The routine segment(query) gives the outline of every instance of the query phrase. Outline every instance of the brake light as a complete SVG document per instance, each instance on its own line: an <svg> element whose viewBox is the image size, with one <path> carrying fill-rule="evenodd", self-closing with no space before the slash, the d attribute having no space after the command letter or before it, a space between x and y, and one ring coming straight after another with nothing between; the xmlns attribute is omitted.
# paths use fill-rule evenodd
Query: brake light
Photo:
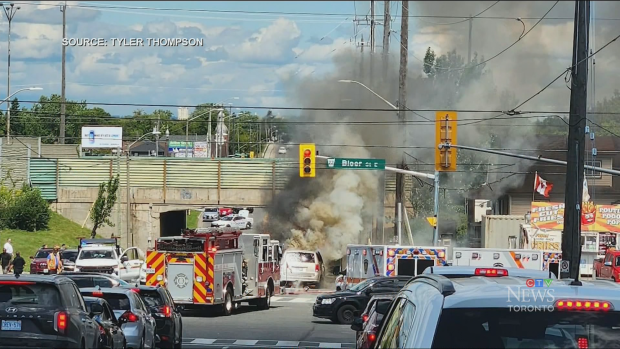
<svg viewBox="0 0 620 349"><path fill-rule="evenodd" d="M166 317L170 317L171 315L171 307L167 305L165 305L161 307L161 313Z"/></svg>
<svg viewBox="0 0 620 349"><path fill-rule="evenodd" d="M64 334L67 328L67 314L64 312L58 312L57 314L56 312L55 325L55 329L60 333Z"/></svg>
<svg viewBox="0 0 620 349"><path fill-rule="evenodd" d="M369 342L371 342L371 343L375 341L376 339L376 335L373 333L369 333L367 339L368 337Z"/></svg>
<svg viewBox="0 0 620 349"><path fill-rule="evenodd" d="M558 300L555 305L556 310L565 310L588 311L608 311L613 309L613 305L609 302L605 301L585 300Z"/></svg>
<svg viewBox="0 0 620 349"><path fill-rule="evenodd" d="M106 332L104 328L100 325L99 327L100 335L105 337L106 336Z"/></svg>
<svg viewBox="0 0 620 349"><path fill-rule="evenodd" d="M367 322L369 318L370 317L366 314L363 314L362 318L363 322Z"/></svg>
<svg viewBox="0 0 620 349"><path fill-rule="evenodd" d="M0 285L34 285L35 283L35 282L17 281L0 281Z"/></svg>
<svg viewBox="0 0 620 349"><path fill-rule="evenodd" d="M319 272L320 268L319 264L315 264L315 272Z"/></svg>
<svg viewBox="0 0 620 349"><path fill-rule="evenodd" d="M588 339L585 337L579 337L577 340L578 348L581 349L588 349Z"/></svg>
<svg viewBox="0 0 620 349"><path fill-rule="evenodd" d="M103 292L99 291L93 291L92 294L92 296L97 297L101 297L103 296Z"/></svg>
<svg viewBox="0 0 620 349"><path fill-rule="evenodd" d="M131 290L136 293L139 293L140 291L140 289L138 288L132 288Z"/></svg>
<svg viewBox="0 0 620 349"><path fill-rule="evenodd" d="M129 311L126 311L121 317L121 319L125 319L128 322L137 322L139 318L138 316Z"/></svg>
<svg viewBox="0 0 620 349"><path fill-rule="evenodd" d="M508 272L506 269L486 268L476 268L475 270L475 274L476 276L497 277L504 276L508 276Z"/></svg>

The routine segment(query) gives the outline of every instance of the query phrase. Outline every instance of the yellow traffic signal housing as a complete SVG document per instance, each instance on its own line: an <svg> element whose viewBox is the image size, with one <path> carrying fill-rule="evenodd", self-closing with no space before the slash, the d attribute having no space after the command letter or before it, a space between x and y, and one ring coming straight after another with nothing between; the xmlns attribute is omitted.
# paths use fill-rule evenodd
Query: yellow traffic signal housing
<svg viewBox="0 0 620 349"><path fill-rule="evenodd" d="M316 175L316 149L315 144L311 143L305 143L299 145L299 176L302 178L314 178Z"/></svg>
<svg viewBox="0 0 620 349"><path fill-rule="evenodd" d="M452 147L448 148L444 147L441 150L438 145L445 144L457 145L457 113L452 111L436 111L436 126L435 149L435 170L442 172L452 172L457 170L457 149Z"/></svg>

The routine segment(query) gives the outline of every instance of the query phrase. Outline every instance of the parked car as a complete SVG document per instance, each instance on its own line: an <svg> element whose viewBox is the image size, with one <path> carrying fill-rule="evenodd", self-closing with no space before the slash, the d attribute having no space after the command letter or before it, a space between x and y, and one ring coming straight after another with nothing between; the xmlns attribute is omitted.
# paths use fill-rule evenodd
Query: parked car
<svg viewBox="0 0 620 349"><path fill-rule="evenodd" d="M373 296L369 302L365 310L361 314L361 316L355 319L351 327L356 333L356 349L367 349L372 348L376 340L378 330L382 322L383 317L391 305L397 293L392 293L390 294L384 294Z"/></svg>
<svg viewBox="0 0 620 349"><path fill-rule="evenodd" d="M66 249L68 250L61 251L61 257L63 265L63 270L66 271L74 271L75 269L75 262L77 258L78 253L78 249Z"/></svg>
<svg viewBox="0 0 620 349"><path fill-rule="evenodd" d="M218 209L219 215L220 218L225 217L234 213L233 210L233 208L227 207L222 207Z"/></svg>
<svg viewBox="0 0 620 349"><path fill-rule="evenodd" d="M99 327L92 317L97 314L90 314L86 308L83 298L75 284L69 278L59 275L32 275L25 274L18 277L11 275L0 275L0 348L97 348L100 336Z"/></svg>
<svg viewBox="0 0 620 349"><path fill-rule="evenodd" d="M80 290L83 296L96 297L105 299L112 308L114 313L120 324L125 336L127 347L135 349L148 347L152 348L156 345L155 332L155 320L152 316L136 290L125 288L118 287L114 288L84 288Z"/></svg>
<svg viewBox="0 0 620 349"><path fill-rule="evenodd" d="M232 214L234 215L229 215L211 223L211 227L230 227L240 229L250 229L253 224L253 218L249 218L242 215L236 215Z"/></svg>
<svg viewBox="0 0 620 349"><path fill-rule="evenodd" d="M156 333L160 341L158 345L159 348L181 348L183 331L181 314L179 310L175 305L171 295L167 289L163 287L156 287L142 286L138 288L140 296L149 309L156 322Z"/></svg>
<svg viewBox="0 0 620 349"><path fill-rule="evenodd" d="M365 309L372 296L380 294L393 293L397 292L409 282L413 278L410 276L395 276L391 277L378 277L367 279L362 282L343 291L339 291L326 295L318 296L313 307L313 317L330 319L333 323L352 324L355 318L355 312Z"/></svg>
<svg viewBox="0 0 620 349"><path fill-rule="evenodd" d="M99 315L92 316L99 326L100 340L98 348L107 349L111 349L126 348L126 340L120 324L108 302L101 298L93 297L84 297L84 301L90 314L94 314L93 309Z"/></svg>
<svg viewBox="0 0 620 349"><path fill-rule="evenodd" d="M49 254L54 250L50 248L42 248L38 250L34 256L30 256L30 274L47 274L48 272L47 258Z"/></svg>
<svg viewBox="0 0 620 349"><path fill-rule="evenodd" d="M325 268L321 254L317 251L288 249L284 253L281 261L280 276L280 281L281 285L285 285L289 283L300 282L319 286L323 279L325 272Z"/></svg>
<svg viewBox="0 0 620 349"><path fill-rule="evenodd" d="M287 152L287 151L286 147L282 146L283 147L279 147L278 153L281 154L286 154Z"/></svg>
<svg viewBox="0 0 620 349"><path fill-rule="evenodd" d="M235 214L239 214L240 211L246 210L250 213L252 213L254 212L254 208L252 207L234 207L233 209L233 213Z"/></svg>
<svg viewBox="0 0 620 349"><path fill-rule="evenodd" d="M66 276L74 281L79 288L86 288L99 287L103 288L120 287L131 287L134 286L121 279L112 275L108 274L98 273L76 272L63 272L60 274Z"/></svg>
<svg viewBox="0 0 620 349"><path fill-rule="evenodd" d="M219 219L219 210L216 208L204 208L204 210L202 214L202 221L205 222L211 222L215 221Z"/></svg>

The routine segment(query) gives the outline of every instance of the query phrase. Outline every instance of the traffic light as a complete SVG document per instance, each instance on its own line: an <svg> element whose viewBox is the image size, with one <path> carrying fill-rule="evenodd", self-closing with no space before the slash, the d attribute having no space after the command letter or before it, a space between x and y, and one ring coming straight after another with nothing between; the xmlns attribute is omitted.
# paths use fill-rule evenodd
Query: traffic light
<svg viewBox="0 0 620 349"><path fill-rule="evenodd" d="M439 148L440 144L446 144L457 145L457 113L450 111L436 111L436 127L435 150L435 170L442 172L452 172L457 170L457 149L452 147L448 148L444 147L441 149Z"/></svg>
<svg viewBox="0 0 620 349"><path fill-rule="evenodd" d="M300 144L299 149L300 156L299 157L299 176L302 178L314 178L316 175L316 168L315 164L316 154L316 149L315 144L311 143L306 144Z"/></svg>

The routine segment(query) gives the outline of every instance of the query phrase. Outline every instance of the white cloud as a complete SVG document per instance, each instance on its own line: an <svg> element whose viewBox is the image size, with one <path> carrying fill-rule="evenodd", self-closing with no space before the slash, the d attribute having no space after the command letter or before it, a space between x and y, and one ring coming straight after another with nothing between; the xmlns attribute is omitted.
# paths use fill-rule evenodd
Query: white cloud
<svg viewBox="0 0 620 349"><path fill-rule="evenodd" d="M232 59L243 62L264 63L284 63L290 61L293 55L293 50L300 40L301 32L294 21L282 18L276 20L270 25L257 31L242 43L238 45L232 45L227 51Z"/></svg>

